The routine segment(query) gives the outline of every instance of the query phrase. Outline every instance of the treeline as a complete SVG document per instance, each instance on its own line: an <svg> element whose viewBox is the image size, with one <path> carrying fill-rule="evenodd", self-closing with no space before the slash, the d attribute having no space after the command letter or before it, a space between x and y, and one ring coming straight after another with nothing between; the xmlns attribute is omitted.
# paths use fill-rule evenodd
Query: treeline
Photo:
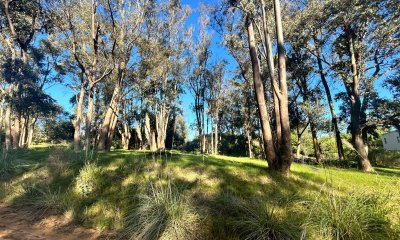
<svg viewBox="0 0 400 240"><path fill-rule="evenodd" d="M265 153L270 167L275 159L280 163L286 159L284 150L287 143L281 142L289 138L284 133L289 128L282 125L287 122L286 111L288 110L292 135L296 136L293 151L301 152L302 135L308 130L311 134L314 153L317 163L323 158L319 138L322 133L332 133L335 138L338 160L345 160L344 145L356 153L359 169L366 171L373 171L368 155L369 140L377 136L377 127L399 126L400 119L399 84L399 52L400 48L399 5L394 1L387 0L383 1L284 1L281 10L278 1L241 1L225 1L213 9L214 29L223 36L223 42L238 64L238 75L246 86L241 102L251 111L251 99L256 98ZM352 134L350 142L343 140L341 134L348 133ZM379 90L385 90L388 94L380 94ZM253 117L244 110L243 115ZM249 143L252 135L247 134ZM330 115L331 120L326 119Z"/></svg>
<svg viewBox="0 0 400 240"><path fill-rule="evenodd" d="M187 129L182 110L188 105L179 98L185 92L190 93L194 100L192 108L196 118L195 126L198 138L195 144L201 153L213 154L239 152L250 157L265 157L271 169L288 176L294 153L300 154L304 133L309 131L316 161L321 162L323 155L319 138L325 133L334 135L338 160L345 160L343 133L349 132L351 136L350 146L357 155L359 168L365 171L373 170L368 157L368 140L378 126L399 126L399 82L400 10L396 0L374 1L278 1L226 0L210 5L199 4L199 20L195 28L187 23L192 10L179 1L123 0L2 0L0 4L1 122L5 149L30 147L36 128L47 128L46 133L54 138L73 138L73 149L78 150L110 150L112 146L159 151L183 146L187 139ZM74 110L72 117L62 120L66 124L58 124L62 108L45 92L49 86L60 83L72 89ZM236 62L235 70L229 61L213 52L214 43L218 38ZM73 129L73 135L59 136L48 128L55 125L61 129ZM384 82L393 96L378 94Z"/></svg>

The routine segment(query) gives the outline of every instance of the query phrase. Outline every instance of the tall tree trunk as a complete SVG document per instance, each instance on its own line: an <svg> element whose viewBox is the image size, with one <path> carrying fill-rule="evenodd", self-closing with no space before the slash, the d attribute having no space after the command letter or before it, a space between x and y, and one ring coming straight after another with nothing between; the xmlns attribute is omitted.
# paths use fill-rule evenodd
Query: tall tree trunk
<svg viewBox="0 0 400 240"><path fill-rule="evenodd" d="M145 128L144 130L146 139L147 140L147 144L150 148L151 150L151 131L150 120L148 114L149 113L145 113L145 120L144 124Z"/></svg>
<svg viewBox="0 0 400 240"><path fill-rule="evenodd" d="M320 77L327 97L328 103L330 109L332 122L334 128L335 138L337 149L338 157L340 161L344 161L344 152L343 145L338 124L337 116L336 111L334 107L333 101L328 83L327 82L323 68L322 61L319 48L317 48L317 59Z"/></svg>
<svg viewBox="0 0 400 240"><path fill-rule="evenodd" d="M368 155L367 145L363 137L361 122L361 112L360 87L360 75L357 64L354 43L354 37L349 24L345 22L344 26L348 41L348 47L351 63L352 79L352 83L345 83L346 90L348 94L350 102L351 126L352 142L357 153L358 157L358 163L359 169L367 172L374 171L374 170L369 160Z"/></svg>
<svg viewBox="0 0 400 240"><path fill-rule="evenodd" d="M106 141L106 149L104 150L110 151L111 147L112 147L112 143L114 136L116 126L118 118L119 109L119 105L117 105L116 110L117 111L113 113L111 122Z"/></svg>
<svg viewBox="0 0 400 240"><path fill-rule="evenodd" d="M34 129L36 124L37 118L38 117L34 117L32 120L32 121L29 126L28 134L27 147L29 148L32 143L33 139Z"/></svg>
<svg viewBox="0 0 400 240"><path fill-rule="evenodd" d="M214 131L215 133L214 127L214 123L212 115L210 118L211 128L210 140L211 154L213 155L215 154L214 149L215 151L214 144Z"/></svg>
<svg viewBox="0 0 400 240"><path fill-rule="evenodd" d="M269 75L271 84L273 99L273 103L275 116L276 132L276 137L278 145L280 145L282 140L281 125L281 120L279 103L279 99L277 93L279 91L276 80L275 75L274 57L272 49L272 44L269 31L268 32L267 21L267 17L265 9L265 5L264 0L261 0L262 4L262 17L263 21L264 39L265 46L264 51L267 58L267 62Z"/></svg>
<svg viewBox="0 0 400 240"><path fill-rule="evenodd" d="M219 138L218 127L219 120L218 115L219 110L218 103L217 101L216 105L216 109L214 115L215 115L214 118L214 151L213 149L214 154L218 155L219 154L218 149Z"/></svg>
<svg viewBox="0 0 400 240"><path fill-rule="evenodd" d="M157 150L157 146L156 135L155 130L154 130L150 121L150 119L147 113L146 112L145 119L145 125L146 137L148 141L149 146L151 151L155 152Z"/></svg>
<svg viewBox="0 0 400 240"><path fill-rule="evenodd" d="M177 120L177 116L175 112L174 114L173 127L173 131L171 143L171 150L175 149L174 148L174 144L176 131Z"/></svg>
<svg viewBox="0 0 400 240"><path fill-rule="evenodd" d="M81 124L83 117L83 105L85 94L85 87L83 83L81 83L80 94L79 92L79 97L77 100L77 104L76 117L74 121L73 120L74 130L74 150L77 151L80 149L80 134Z"/></svg>
<svg viewBox="0 0 400 240"><path fill-rule="evenodd" d="M154 130L155 129L151 129L150 134L151 139L149 140L151 140L150 149L152 152L156 152L157 150L156 134Z"/></svg>
<svg viewBox="0 0 400 240"><path fill-rule="evenodd" d="M201 153L204 154L206 153L206 136L203 132L201 140L202 142Z"/></svg>
<svg viewBox="0 0 400 240"><path fill-rule="evenodd" d="M97 148L100 150L106 150L107 148L106 140L107 141L110 129L110 125L112 121L113 117L113 115L117 114L117 112L116 108L118 103L120 88L120 84L117 84L114 89L112 97L107 109L103 122L101 126L99 140Z"/></svg>
<svg viewBox="0 0 400 240"><path fill-rule="evenodd" d="M314 153L316 160L319 164L321 161L321 150L320 146L318 142L317 131L314 123L310 120L310 129L312 137Z"/></svg>
<svg viewBox="0 0 400 240"><path fill-rule="evenodd" d="M27 148L27 139L28 135L29 117L27 116L22 118L23 120L22 122L21 133L19 145L19 147Z"/></svg>
<svg viewBox="0 0 400 240"><path fill-rule="evenodd" d="M86 130L85 135L85 145L86 155L88 155L91 145L91 126L93 118L94 100L94 86L91 84L90 84L88 92L88 107L86 117L85 126Z"/></svg>
<svg viewBox="0 0 400 240"><path fill-rule="evenodd" d="M298 136L297 138L296 153L296 158L299 159L300 159L301 155L301 137Z"/></svg>
<svg viewBox="0 0 400 240"><path fill-rule="evenodd" d="M245 130L247 145L247 155L249 158L253 158L252 147L252 143L251 130L250 123L247 116L246 118L245 116L245 122L244 126Z"/></svg>
<svg viewBox="0 0 400 240"><path fill-rule="evenodd" d="M280 159L279 170L282 174L287 176L290 175L290 168L292 160L292 154L290 132L289 114L288 107L288 94L286 78L286 55L284 45L283 32L281 19L281 15L280 4L279 0L274 0L274 4L275 22L277 38L278 54L278 70L280 89L280 113L281 121L282 141L280 145Z"/></svg>
<svg viewBox="0 0 400 240"><path fill-rule="evenodd" d="M140 123L137 123L135 130L136 132L137 138L139 142L138 145L139 143L139 150L142 150L143 144L142 132L141 130Z"/></svg>
<svg viewBox="0 0 400 240"><path fill-rule="evenodd" d="M4 131L3 130L4 117L3 116L5 104L4 106L4 100L3 100L0 106L1 107L0 112L0 132ZM3 140L0 134L0 144L1 144Z"/></svg>
<svg viewBox="0 0 400 240"><path fill-rule="evenodd" d="M169 110L164 104L160 109L160 110L157 116L156 117L157 138L157 146L158 150L165 150L166 130L167 132L169 114Z"/></svg>
<svg viewBox="0 0 400 240"><path fill-rule="evenodd" d="M123 146L124 149L127 150L129 149L129 145L131 137L131 132L130 127L128 124L126 116L126 109L124 103L122 106L122 114L123 124L122 122L123 128L123 132L121 133ZM140 139L139 141L141 142L141 135L139 136L138 134L137 138Z"/></svg>
<svg viewBox="0 0 400 240"><path fill-rule="evenodd" d="M18 111L16 111L14 115L14 124L12 128L13 146L14 149L17 149L19 147L20 133L20 129L21 113Z"/></svg>
<svg viewBox="0 0 400 240"><path fill-rule="evenodd" d="M11 123L11 108L10 104L7 104L5 115L5 148L6 150L11 149L12 145L12 140Z"/></svg>
<svg viewBox="0 0 400 240"><path fill-rule="evenodd" d="M264 88L261 79L259 62L258 60L252 20L248 15L246 18L246 23L248 36L250 55L251 60L252 64L253 76L254 87L258 109L260 119L261 129L263 140L264 149L269 168L275 170L276 168L276 160L277 158L273 141L272 133L270 125L270 121L269 116L267 109L266 104L264 93Z"/></svg>

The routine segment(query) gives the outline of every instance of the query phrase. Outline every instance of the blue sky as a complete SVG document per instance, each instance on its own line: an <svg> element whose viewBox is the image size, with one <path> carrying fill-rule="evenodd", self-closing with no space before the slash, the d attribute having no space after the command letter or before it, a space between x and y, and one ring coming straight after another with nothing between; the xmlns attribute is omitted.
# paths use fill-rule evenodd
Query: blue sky
<svg viewBox="0 0 400 240"><path fill-rule="evenodd" d="M222 61L224 58L229 63L227 71L228 72L227 76L231 78L231 74L229 74L237 65L234 59L230 55L226 49L219 45L221 38L218 34L214 32L211 49L212 53L211 62ZM61 84L56 84L46 90L65 110L71 113L73 112L73 106L69 103L69 99L75 94L71 89ZM195 115L192 110L193 98L188 90L179 97L182 103L182 108L184 111L184 117L189 128L189 139L193 139L196 135L196 130L189 127L195 125ZM196 33L198 29L199 7L200 2L198 1L183 0L182 3L191 7L192 12L187 21L187 26L194 26L194 40L196 37ZM385 96L390 97L391 95L387 88L382 87L382 80L376 82L376 87L379 92L380 96ZM331 85L331 90L333 94L340 92L343 88L341 84ZM215 3L215 0L202 1L207 4L211 3ZM335 107L338 109L340 103L335 103Z"/></svg>

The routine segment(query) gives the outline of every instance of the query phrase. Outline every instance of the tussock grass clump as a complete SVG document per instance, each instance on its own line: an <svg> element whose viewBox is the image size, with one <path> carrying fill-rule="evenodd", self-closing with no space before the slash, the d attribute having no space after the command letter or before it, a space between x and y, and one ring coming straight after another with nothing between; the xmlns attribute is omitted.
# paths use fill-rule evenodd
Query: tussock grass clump
<svg viewBox="0 0 400 240"><path fill-rule="evenodd" d="M265 203L258 201L251 201L250 203L238 202L237 207L241 214L233 221L233 225L235 230L240 237L240 239L251 240L281 240L298 239L298 233L293 225L288 222L280 217L275 210L275 208Z"/></svg>
<svg viewBox="0 0 400 240"><path fill-rule="evenodd" d="M49 212L56 213L60 213L65 210L67 209L67 204L63 195L59 189L55 191L48 188L43 189L37 188L37 195L33 197L29 200L33 207L37 209L39 214L45 214Z"/></svg>
<svg viewBox="0 0 400 240"><path fill-rule="evenodd" d="M384 198L375 194L358 194L354 193L343 197L328 191L323 193L310 204L310 213L303 226L304 230L303 235L315 234L323 239L376 239L377 236L389 238L390 224L387 218L388 211L385 207L384 202Z"/></svg>
<svg viewBox="0 0 400 240"><path fill-rule="evenodd" d="M194 239L198 223L199 218L190 202L177 187L168 182L166 185L158 185L150 184L148 193L138 197L138 202L136 207L126 215L124 228L121 235L121 238L150 240L157 239Z"/></svg>
<svg viewBox="0 0 400 240"><path fill-rule="evenodd" d="M23 197L17 200L17 205L25 205L32 206L35 210L34 215L38 216L42 216L48 213L60 213L67 209L68 204L67 203L64 195L60 189L54 190L48 185L44 183L26 183L21 185L24 193Z"/></svg>
<svg viewBox="0 0 400 240"><path fill-rule="evenodd" d="M100 182L99 182L101 171L100 167L99 167L94 163L85 163L85 165L83 166L79 172L78 176L76 177L76 181L75 190L79 193L84 197L88 197L91 193L95 192L99 187Z"/></svg>
<svg viewBox="0 0 400 240"><path fill-rule="evenodd" d="M6 182L0 182L0 199L4 199L5 198L10 194L11 194L11 193L13 189L12 190L12 185L10 183Z"/></svg>

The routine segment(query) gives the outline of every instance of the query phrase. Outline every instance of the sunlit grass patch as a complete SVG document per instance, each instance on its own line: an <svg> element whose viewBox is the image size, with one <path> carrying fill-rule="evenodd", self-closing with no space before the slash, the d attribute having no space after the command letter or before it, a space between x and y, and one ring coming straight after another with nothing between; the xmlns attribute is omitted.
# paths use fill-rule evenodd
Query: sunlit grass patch
<svg viewBox="0 0 400 240"><path fill-rule="evenodd" d="M85 209L83 219L84 217L85 222L89 223L93 226L101 231L109 229L118 230L122 227L122 219L123 221L121 210L114 204L116 203L111 203L103 199L99 199L99 200L90 206Z"/></svg>
<svg viewBox="0 0 400 240"><path fill-rule="evenodd" d="M374 239L378 236L390 238L390 224L387 216L390 209L385 207L385 203L388 199L383 196L375 194L369 194L351 193L345 196L341 196L331 191L323 191L314 201L310 202L309 209L309 214L304 224L304 234L309 234L315 237L319 237L322 239Z"/></svg>

